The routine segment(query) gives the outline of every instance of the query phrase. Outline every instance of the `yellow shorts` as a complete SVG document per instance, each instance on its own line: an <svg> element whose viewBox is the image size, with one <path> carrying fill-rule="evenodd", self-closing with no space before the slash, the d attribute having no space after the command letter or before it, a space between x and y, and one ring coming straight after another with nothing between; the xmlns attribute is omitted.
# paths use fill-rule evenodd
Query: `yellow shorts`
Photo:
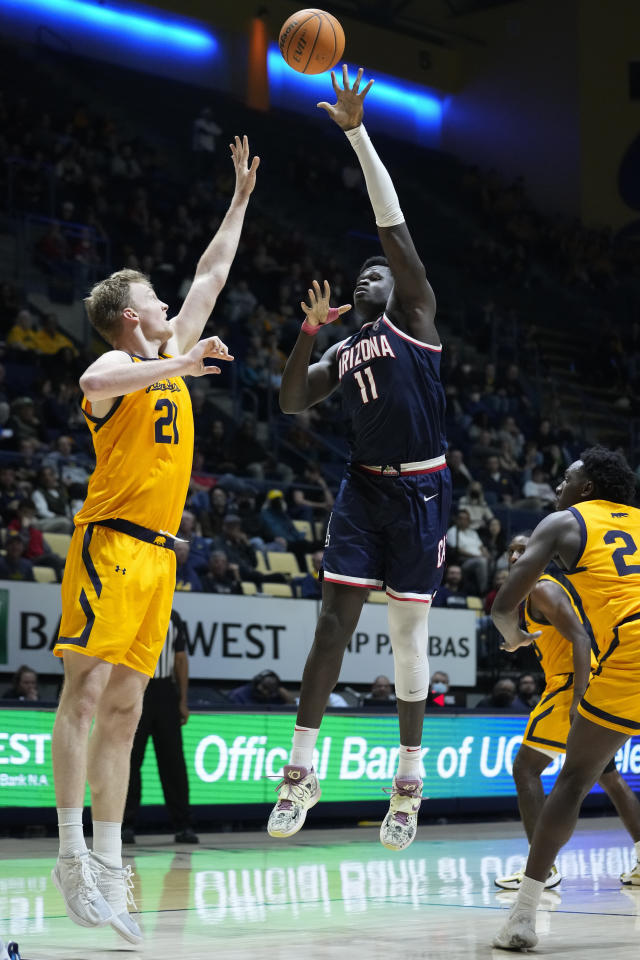
<svg viewBox="0 0 640 960"><path fill-rule="evenodd" d="M541 698L532 711L523 738L523 744L545 754L565 753L567 736L570 728L569 712L573 699L573 674L558 674L548 678Z"/></svg>
<svg viewBox="0 0 640 960"><path fill-rule="evenodd" d="M73 535L67 557L62 586L62 616L58 639L53 651L56 656L63 656L65 650L71 650L115 664L122 664L149 676L153 674L167 634L175 586L176 561L172 537L157 535L155 544L152 532L121 521L112 521L148 536L148 541L118 530L92 523L77 526Z"/></svg>
<svg viewBox="0 0 640 960"><path fill-rule="evenodd" d="M640 613L620 623L613 632L614 639L599 662L578 708L580 715L597 724L628 735L638 735L640 731Z"/></svg>

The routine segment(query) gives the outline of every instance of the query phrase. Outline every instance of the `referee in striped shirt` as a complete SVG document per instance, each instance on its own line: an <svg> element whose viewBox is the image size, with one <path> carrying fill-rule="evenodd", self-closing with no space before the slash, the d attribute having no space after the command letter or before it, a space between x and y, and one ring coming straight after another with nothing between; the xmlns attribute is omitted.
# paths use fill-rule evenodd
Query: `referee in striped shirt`
<svg viewBox="0 0 640 960"><path fill-rule="evenodd" d="M141 799L141 769L149 736L153 739L159 774L165 800L175 831L175 841L181 843L199 843L198 838L193 829L189 807L189 786L183 748L181 727L187 722L189 715L187 699L188 679L188 660L186 650L186 626L178 613L173 609L165 643L154 674L145 691L142 712L132 748L130 777L122 828L123 843L135 843L135 827Z"/></svg>

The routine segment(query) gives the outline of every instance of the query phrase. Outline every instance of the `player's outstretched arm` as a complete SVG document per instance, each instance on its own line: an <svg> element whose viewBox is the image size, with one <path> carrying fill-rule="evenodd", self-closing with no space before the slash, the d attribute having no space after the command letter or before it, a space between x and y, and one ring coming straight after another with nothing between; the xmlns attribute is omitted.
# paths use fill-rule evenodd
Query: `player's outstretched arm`
<svg viewBox="0 0 640 960"><path fill-rule="evenodd" d="M338 385L337 351L340 344L335 344L326 351L319 361L309 366L315 338L321 327L333 322L341 315L352 308L349 304L334 308L330 307L330 286L325 279L322 289L316 280L308 292L309 303L301 302L301 307L305 316L299 335L293 350L287 361L282 378L279 397L280 407L284 413L300 413L327 397Z"/></svg>
<svg viewBox="0 0 640 960"><path fill-rule="evenodd" d="M577 710L577 706L585 691L589 681L591 656L591 641L583 625L579 619L564 589L559 585L548 580L541 580L535 586L530 595L530 601L532 612L536 620L540 620L540 615L556 628L561 635L572 644L574 673L573 686L573 703L571 709L572 720Z"/></svg>
<svg viewBox="0 0 640 960"><path fill-rule="evenodd" d="M157 381L173 376L197 376L220 374L221 368L215 365L205 365L205 359L233 360L225 344L217 337L211 337L197 342L191 349L184 354L162 359L145 361L144 363L134 363L128 353L116 350L105 353L89 366L80 379L79 384L84 396L91 402L112 401L119 397L146 387Z"/></svg>
<svg viewBox="0 0 640 960"><path fill-rule="evenodd" d="M375 81L371 80L360 91L363 69L359 69L354 83L350 86L347 67L343 64L343 87L339 86L334 71L330 75L337 103L322 102L318 103L345 133L361 164L384 252L389 262L394 279L394 289L388 309L392 319L401 317L409 332L417 338L436 345L440 343L435 326L436 301L433 291L426 277L425 269L418 255L407 227L391 177L379 157L362 122L364 110L363 102Z"/></svg>
<svg viewBox="0 0 640 960"><path fill-rule="evenodd" d="M234 194L227 212L217 232L199 260L193 282L178 315L170 321L172 334L165 351L171 354L187 352L198 340L225 284L237 250L248 202L256 182L256 174L261 159L255 156L249 165L249 144L246 135L241 140L237 135L230 146L236 179Z"/></svg>

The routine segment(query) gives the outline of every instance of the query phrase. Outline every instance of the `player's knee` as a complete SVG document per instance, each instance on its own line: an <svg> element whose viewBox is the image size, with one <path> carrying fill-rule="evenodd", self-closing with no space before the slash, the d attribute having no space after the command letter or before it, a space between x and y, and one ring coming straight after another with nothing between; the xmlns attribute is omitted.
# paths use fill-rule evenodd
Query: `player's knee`
<svg viewBox="0 0 640 960"><path fill-rule="evenodd" d="M139 722L142 711L143 699L141 695L139 700L134 699L120 701L114 698L100 704L99 711L101 720L106 728L115 736L125 739L133 738Z"/></svg>
<svg viewBox="0 0 640 960"><path fill-rule="evenodd" d="M597 773L593 773L585 766L567 761L564 766L559 775L556 784L556 789L564 791L575 798L583 799L597 780Z"/></svg>
<svg viewBox="0 0 640 960"><path fill-rule="evenodd" d="M322 645L323 649L334 648L343 651L357 625L357 621L350 617L346 617L335 610L322 610L317 623L315 635L315 642Z"/></svg>
<svg viewBox="0 0 640 960"><path fill-rule="evenodd" d="M390 638L394 658L396 695L400 699L410 702L426 699L428 691L429 669L427 652L428 644L428 616L429 608L427 604L399 601L390 596L388 614L389 618Z"/></svg>
<svg viewBox="0 0 640 960"><path fill-rule="evenodd" d="M537 774L532 767L530 763L520 750L514 759L512 773L516 786L523 786L531 780L537 778Z"/></svg>
<svg viewBox="0 0 640 960"><path fill-rule="evenodd" d="M419 636L409 634L400 636L391 637L394 661L396 695L402 700L409 702L413 702L426 699L428 693L429 669L426 645Z"/></svg>

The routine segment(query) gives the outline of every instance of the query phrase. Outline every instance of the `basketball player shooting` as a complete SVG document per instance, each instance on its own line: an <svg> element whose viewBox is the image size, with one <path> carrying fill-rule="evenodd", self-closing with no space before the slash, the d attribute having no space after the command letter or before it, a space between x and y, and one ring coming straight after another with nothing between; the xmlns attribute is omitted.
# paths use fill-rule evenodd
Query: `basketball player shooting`
<svg viewBox="0 0 640 960"><path fill-rule="evenodd" d="M351 307L329 308L330 288L314 281L307 304L301 304L306 318L284 371L279 402L284 413L301 413L340 388L351 435L350 457L330 519L324 556L323 599L314 641L305 666L291 754L268 825L270 836L287 837L301 829L308 810L320 799L320 789L313 765L313 752L327 700L338 679L346 646L356 628L368 590L386 587L390 637L393 650L401 743L388 812L380 829L381 844L393 850L404 850L415 838L422 793L421 740L428 685L428 616L432 598L441 580L451 496L444 437L445 400L440 378L441 343L435 326L436 300L405 222L391 178L377 154L363 124L363 103L373 84L372 80L361 90L362 68L351 86L345 65L342 89L331 72L336 104L318 103L346 135L362 167L384 254L367 260L360 269L354 292L355 309L363 323L356 334L329 348L317 363L309 364L317 332Z"/></svg>

